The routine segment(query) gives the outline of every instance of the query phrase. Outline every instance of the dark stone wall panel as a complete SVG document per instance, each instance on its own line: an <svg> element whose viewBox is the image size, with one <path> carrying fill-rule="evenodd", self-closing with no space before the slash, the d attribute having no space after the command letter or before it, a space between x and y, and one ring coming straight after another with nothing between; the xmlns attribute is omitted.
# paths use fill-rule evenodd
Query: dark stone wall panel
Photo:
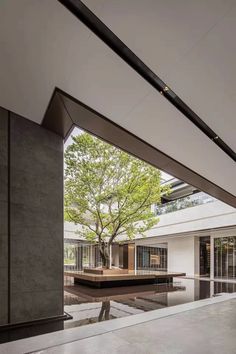
<svg viewBox="0 0 236 354"><path fill-rule="evenodd" d="M6 201L0 201L0 235L5 237L8 233L8 202Z"/></svg>
<svg viewBox="0 0 236 354"><path fill-rule="evenodd" d="M8 323L8 111L0 107L0 325Z"/></svg>
<svg viewBox="0 0 236 354"><path fill-rule="evenodd" d="M8 163L8 111L3 109L4 108L0 108L0 166L4 166L7 167ZM7 193L5 196L5 201L7 198ZM3 186L1 184L1 190Z"/></svg>
<svg viewBox="0 0 236 354"><path fill-rule="evenodd" d="M55 203L54 206L50 208L44 207L45 208L40 208L40 212L38 212L38 208L34 207L30 207L22 204L15 204L11 203L11 215L12 235L15 235L19 237L22 235L26 237L28 235L35 239L43 238L45 239L49 238L49 233L52 239L54 236L57 240L62 231L62 226L58 219L60 219L62 214L62 206L59 210Z"/></svg>
<svg viewBox="0 0 236 354"><path fill-rule="evenodd" d="M11 322L21 322L63 314L63 141L61 137L30 121L11 113L11 179L11 253Z"/></svg>
<svg viewBox="0 0 236 354"><path fill-rule="evenodd" d="M0 325L4 325L7 324L8 320L8 292L6 291L0 291Z"/></svg>
<svg viewBox="0 0 236 354"><path fill-rule="evenodd" d="M0 198L0 202L5 202L6 204L8 196L7 192L8 186L8 169L6 165L5 164L1 164L1 161L0 164ZM1 146L2 144L2 142L0 142ZM1 152L1 147L0 150Z"/></svg>
<svg viewBox="0 0 236 354"><path fill-rule="evenodd" d="M12 323L22 322L22 318L25 321L30 321L33 319L41 319L51 317L57 314L61 314L61 291L49 291L23 292L20 297L17 293L13 293L14 301L11 305L11 310L12 312L11 317ZM24 306L21 305L24 304Z"/></svg>

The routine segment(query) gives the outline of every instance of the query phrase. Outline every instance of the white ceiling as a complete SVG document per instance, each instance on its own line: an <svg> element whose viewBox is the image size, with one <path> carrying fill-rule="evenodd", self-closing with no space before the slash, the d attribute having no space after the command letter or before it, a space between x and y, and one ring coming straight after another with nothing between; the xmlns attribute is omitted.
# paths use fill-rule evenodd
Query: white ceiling
<svg viewBox="0 0 236 354"><path fill-rule="evenodd" d="M55 86L59 87L159 149L228 191L236 195L236 166L234 162L158 93L71 14L56 0L0 0L0 105L37 122L41 123L45 111ZM151 68L233 149L236 150L236 96L236 41L236 0L84 0L87 6L93 11Z"/></svg>

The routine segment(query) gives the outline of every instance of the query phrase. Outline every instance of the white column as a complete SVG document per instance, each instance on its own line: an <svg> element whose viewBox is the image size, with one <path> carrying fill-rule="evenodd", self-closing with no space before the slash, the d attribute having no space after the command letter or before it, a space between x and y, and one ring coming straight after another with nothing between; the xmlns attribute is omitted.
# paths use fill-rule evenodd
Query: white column
<svg viewBox="0 0 236 354"><path fill-rule="evenodd" d="M135 273L136 275L137 265L137 261L136 248L136 244L135 242L134 255L134 267Z"/></svg>
<svg viewBox="0 0 236 354"><path fill-rule="evenodd" d="M111 244L109 249L110 255L110 262L109 267L111 270L112 264L112 246Z"/></svg>
<svg viewBox="0 0 236 354"><path fill-rule="evenodd" d="M214 293L214 281L210 281L210 297L213 297Z"/></svg>
<svg viewBox="0 0 236 354"><path fill-rule="evenodd" d="M92 267L93 259L92 249L92 245L90 245L89 254L89 267Z"/></svg>

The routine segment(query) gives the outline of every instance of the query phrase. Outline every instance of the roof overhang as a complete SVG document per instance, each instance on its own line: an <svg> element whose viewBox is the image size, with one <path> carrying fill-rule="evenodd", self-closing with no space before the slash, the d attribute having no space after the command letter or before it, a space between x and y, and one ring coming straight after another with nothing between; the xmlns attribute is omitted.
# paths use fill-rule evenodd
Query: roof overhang
<svg viewBox="0 0 236 354"><path fill-rule="evenodd" d="M56 88L51 99L42 124L46 128L55 132L65 138L69 135L74 126L76 126L106 141L152 165L199 189L236 208L236 197L226 191L198 174L182 164L157 149L125 129L84 104L61 90Z"/></svg>

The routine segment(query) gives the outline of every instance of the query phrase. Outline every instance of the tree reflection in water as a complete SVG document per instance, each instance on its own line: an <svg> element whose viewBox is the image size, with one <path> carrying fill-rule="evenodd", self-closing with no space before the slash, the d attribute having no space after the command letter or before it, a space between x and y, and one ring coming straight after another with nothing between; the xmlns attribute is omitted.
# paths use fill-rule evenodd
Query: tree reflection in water
<svg viewBox="0 0 236 354"><path fill-rule="evenodd" d="M110 301L108 300L109 301L104 301L103 300L102 305L98 318L98 322L104 321L105 320L109 320L110 310Z"/></svg>

